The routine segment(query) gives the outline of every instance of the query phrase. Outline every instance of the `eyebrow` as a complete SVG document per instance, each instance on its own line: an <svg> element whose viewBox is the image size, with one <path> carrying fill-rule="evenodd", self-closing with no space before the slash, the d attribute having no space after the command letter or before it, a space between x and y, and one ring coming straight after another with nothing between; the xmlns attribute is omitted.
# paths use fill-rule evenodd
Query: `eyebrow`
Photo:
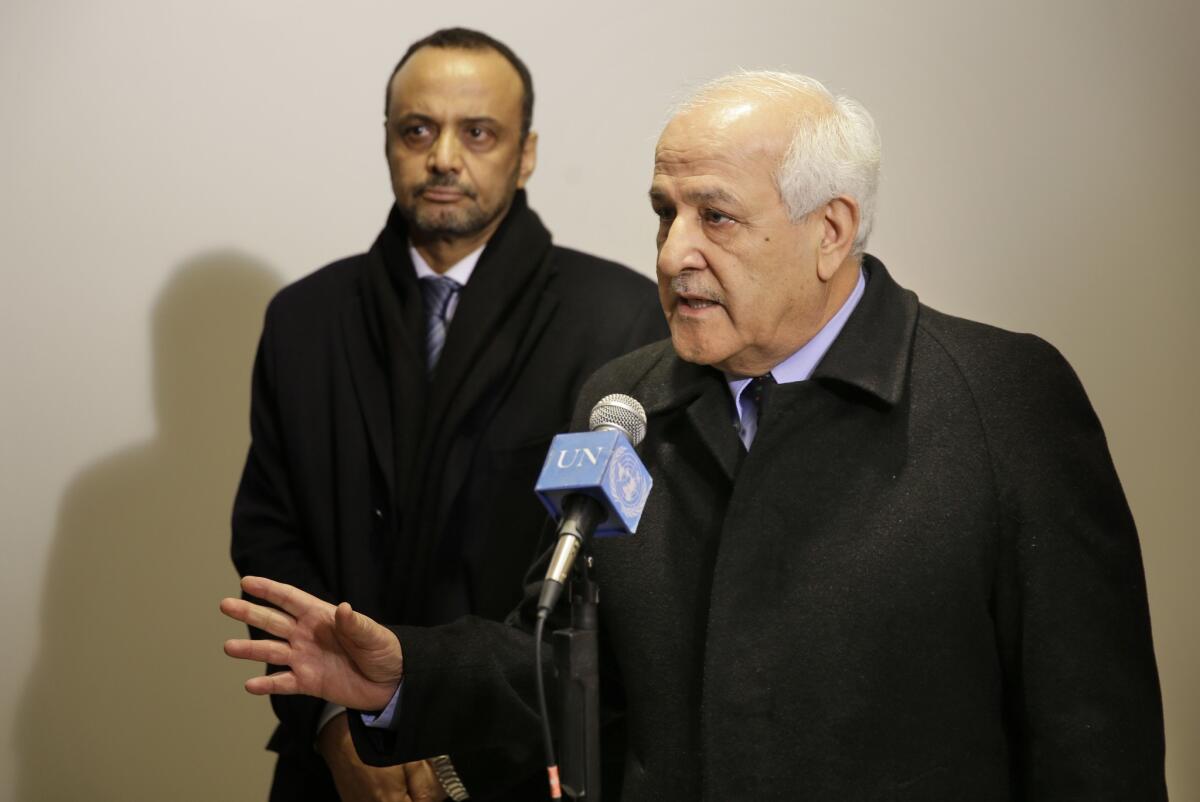
<svg viewBox="0 0 1200 802"><path fill-rule="evenodd" d="M487 124L496 127L502 127L502 123L498 119L488 116L464 117L460 122L463 124Z"/></svg>
<svg viewBox="0 0 1200 802"><path fill-rule="evenodd" d="M697 206L715 204L722 205L726 204L737 205L738 201L735 196L723 189L715 188L711 189L685 190L682 194L683 200L690 205ZM655 188L651 188L649 195L651 202L665 203L670 201L667 194Z"/></svg>
<svg viewBox="0 0 1200 802"><path fill-rule="evenodd" d="M483 115L463 118L457 121L457 124L464 125L486 124L498 128L504 128L503 124L497 119L490 116ZM409 112L395 117L394 121L399 122L420 121L434 123L438 121L435 118L427 114L416 112Z"/></svg>
<svg viewBox="0 0 1200 802"><path fill-rule="evenodd" d="M699 190L689 190L682 193L685 200L692 205L725 204L734 204L738 201L732 194L722 189L703 189Z"/></svg>

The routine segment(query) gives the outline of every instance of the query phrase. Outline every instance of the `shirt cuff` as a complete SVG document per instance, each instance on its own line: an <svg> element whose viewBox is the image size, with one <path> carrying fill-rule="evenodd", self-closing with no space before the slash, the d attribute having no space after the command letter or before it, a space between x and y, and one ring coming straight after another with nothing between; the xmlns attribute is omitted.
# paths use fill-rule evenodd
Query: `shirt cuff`
<svg viewBox="0 0 1200 802"><path fill-rule="evenodd" d="M403 680L398 685L396 690L385 707L377 714L360 713L361 719L366 727L378 729L393 729L393 724L395 720L403 687Z"/></svg>
<svg viewBox="0 0 1200 802"><path fill-rule="evenodd" d="M316 729L318 736L325 726L336 716L346 712L346 708L342 706L331 703L326 703L320 715Z"/></svg>

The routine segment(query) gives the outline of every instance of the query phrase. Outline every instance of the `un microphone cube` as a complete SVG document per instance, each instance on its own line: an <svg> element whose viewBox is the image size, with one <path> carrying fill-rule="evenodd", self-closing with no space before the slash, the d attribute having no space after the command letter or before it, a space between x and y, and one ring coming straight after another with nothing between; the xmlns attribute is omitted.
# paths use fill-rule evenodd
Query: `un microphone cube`
<svg viewBox="0 0 1200 802"><path fill-rule="evenodd" d="M558 435L553 440L535 489L539 497L556 520L561 520L563 499L570 494L583 494L595 499L605 508L606 516L595 529L596 536L635 533L652 486L652 479L628 439L619 431L603 430L591 432Z"/></svg>

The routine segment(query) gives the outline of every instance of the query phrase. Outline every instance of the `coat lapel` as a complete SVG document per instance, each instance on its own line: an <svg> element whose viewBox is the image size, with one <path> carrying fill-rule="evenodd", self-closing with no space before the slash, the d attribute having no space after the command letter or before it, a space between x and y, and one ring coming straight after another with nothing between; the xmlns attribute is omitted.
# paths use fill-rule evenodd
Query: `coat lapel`
<svg viewBox="0 0 1200 802"><path fill-rule="evenodd" d="M728 479L732 480L736 475L745 451L735 429L730 395L727 385L723 382L709 382L702 394L687 408L687 417L722 469Z"/></svg>
<svg viewBox="0 0 1200 802"><path fill-rule="evenodd" d="M342 318L346 356L374 459L386 481L392 512L398 514L410 478L413 454L420 436L426 392L424 357L417 343L421 324L419 291L406 248L400 247L390 223L366 255L355 304L349 304Z"/></svg>
<svg viewBox="0 0 1200 802"><path fill-rule="evenodd" d="M822 381L833 381L856 387L889 406L897 405L906 390L912 349L919 313L919 303L916 295L896 284L880 261L867 253L863 258L862 267L867 277L866 291L838 336L814 371L812 379Z"/></svg>
<svg viewBox="0 0 1200 802"><path fill-rule="evenodd" d="M745 451L735 431L731 397L724 376L716 369L685 362L677 357L669 342L664 344L661 359L639 382L634 392L646 409L653 432L655 418L682 409L688 422L726 476L731 481L736 475Z"/></svg>
<svg viewBox="0 0 1200 802"><path fill-rule="evenodd" d="M347 361L367 433L371 451L379 470L384 477L391 497L395 497L396 479L392 454L393 433L388 379L381 356L374 348L369 335L363 305L360 297L345 309L341 320Z"/></svg>

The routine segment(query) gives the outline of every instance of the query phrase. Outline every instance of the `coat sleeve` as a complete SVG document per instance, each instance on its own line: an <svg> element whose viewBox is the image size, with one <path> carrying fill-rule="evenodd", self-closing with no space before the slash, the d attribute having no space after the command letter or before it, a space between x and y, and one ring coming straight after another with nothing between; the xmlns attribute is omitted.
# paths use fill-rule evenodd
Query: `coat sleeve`
<svg viewBox="0 0 1200 802"><path fill-rule="evenodd" d="M384 731L364 727L358 714L350 716L351 732L360 757L370 765L391 765L447 753L471 797L475 800L526 786L535 791L544 786L542 749L536 687L532 607L541 584L536 583L527 588L526 602L503 623L468 615L451 624L429 628L406 626L393 627L405 653L404 693L392 729ZM566 624L561 609L547 626L542 655L549 704L553 705L553 672L549 632Z"/></svg>
<svg viewBox="0 0 1200 802"><path fill-rule="evenodd" d="M251 407L251 444L233 506L231 555L239 576L258 575L291 584L328 601L335 601L301 532L294 502L288 467L285 437L280 425L273 342L276 302L268 310L253 369ZM310 697L271 696L271 704L282 725L270 746L282 752L311 750L323 701ZM253 627L250 635L255 638L269 637ZM278 666L268 666L268 672L280 670Z"/></svg>
<svg viewBox="0 0 1200 802"><path fill-rule="evenodd" d="M1000 567L994 609L1005 678L1007 710L1017 789L1022 800L1165 800L1164 739L1160 692L1152 644L1146 589L1137 534L1099 422L1075 374L1057 351L1039 339L1027 337L1021 358L1007 359L974 387L988 439L1003 516Z"/></svg>
<svg viewBox="0 0 1200 802"><path fill-rule="evenodd" d="M556 539L557 528L548 520L539 542L538 556L527 572L523 602L502 623L469 615L453 623L436 627L392 626L402 645L404 657L404 692L392 729L385 731L366 727L358 714L348 719L356 748L365 764L390 765L447 754L473 800L504 794L509 798L544 796L546 783L536 687L534 636L537 598ZM624 754L624 698L620 675L605 638L601 613L600 654L603 753L611 759L605 767L605 787L619 787L620 764ZM551 636L554 630L569 626L569 605L563 600L545 625L541 664L552 720L557 716ZM570 429L585 429L588 413L609 382L588 381L581 392Z"/></svg>

